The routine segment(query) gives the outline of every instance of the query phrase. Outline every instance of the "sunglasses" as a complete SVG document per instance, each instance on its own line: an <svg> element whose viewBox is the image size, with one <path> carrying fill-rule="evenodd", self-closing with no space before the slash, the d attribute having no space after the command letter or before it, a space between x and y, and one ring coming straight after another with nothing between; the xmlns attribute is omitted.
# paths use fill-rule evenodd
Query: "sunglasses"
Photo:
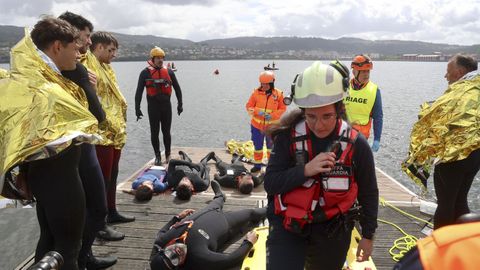
<svg viewBox="0 0 480 270"><path fill-rule="evenodd" d="M365 65L370 65L371 63L372 62L368 60L364 60L366 61L358 63L354 63L352 64L360 67L361 67Z"/></svg>

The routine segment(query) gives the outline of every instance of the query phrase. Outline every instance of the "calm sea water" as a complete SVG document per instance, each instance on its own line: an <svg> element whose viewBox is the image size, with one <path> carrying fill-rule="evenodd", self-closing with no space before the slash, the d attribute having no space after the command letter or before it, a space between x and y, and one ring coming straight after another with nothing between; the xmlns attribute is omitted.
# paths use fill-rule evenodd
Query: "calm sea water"
<svg viewBox="0 0 480 270"><path fill-rule="evenodd" d="M172 146L211 147L224 147L224 141L234 138L240 140L248 140L250 136L249 119L244 106L253 89L258 85L258 74L268 62L261 60L238 60L234 61L176 61L177 70L176 75L183 92L184 111L180 117L174 113L172 127ZM446 62L385 62L376 61L370 79L379 85L382 96L384 116L384 124L380 150L375 155L375 165L418 194L420 189L400 170L400 162L406 158L409 144L409 135L413 124L416 120L420 105L424 102L433 100L442 94L447 87L445 78ZM113 64L122 91L129 105L127 126L128 134L127 143L122 153L119 179L124 179L153 157L153 151L150 144L149 123L146 117L137 122L134 107L134 98L139 73L145 66L146 62L118 62ZM280 70L276 71L276 86L288 94L290 90L290 85L295 75L310 65L313 61L301 61L279 60L276 63ZM478 174L469 195L469 200L474 209L480 209L480 185ZM144 96L141 104L143 113L147 116L146 101ZM213 75L214 69L219 69L220 75ZM177 99L172 96L175 111ZM432 178L429 178L430 190L433 185ZM9 65L0 65L5 68Z"/></svg>

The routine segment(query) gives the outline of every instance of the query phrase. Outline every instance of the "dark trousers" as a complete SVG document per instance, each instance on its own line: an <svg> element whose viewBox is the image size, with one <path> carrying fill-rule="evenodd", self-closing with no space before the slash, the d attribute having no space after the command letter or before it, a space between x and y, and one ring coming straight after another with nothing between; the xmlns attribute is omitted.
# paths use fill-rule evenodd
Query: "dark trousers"
<svg viewBox="0 0 480 270"><path fill-rule="evenodd" d="M102 172L97 157L96 151L94 145L84 143L81 146L81 156L79 166L79 172L85 194L86 204L86 217L82 245L79 256L79 268L85 268L87 257L90 251L95 238L98 231L106 225L105 218L107 214L107 206L105 188Z"/></svg>
<svg viewBox="0 0 480 270"><path fill-rule="evenodd" d="M351 240L351 230L348 231L342 230L333 238L328 238L326 232L326 224L322 223L307 225L305 229L307 233L305 236L290 232L284 229L281 218L277 216L269 217L269 221L270 227L267 242L267 270L337 270L341 269L344 264Z"/></svg>
<svg viewBox="0 0 480 270"><path fill-rule="evenodd" d="M78 165L81 151L79 146L72 146L59 154L51 158L30 162L28 169L28 182L37 201L37 215L40 227L40 238L36 249L35 260L38 261L49 251L55 250L63 256L64 261L64 265L62 269L78 269L77 261L81 244L85 218L85 195L78 171Z"/></svg>
<svg viewBox="0 0 480 270"><path fill-rule="evenodd" d="M163 141L165 148L165 155L170 157L171 149L171 134L170 134L172 119L172 111L171 102L160 102L155 99L150 99L152 100L148 100L148 113L150 126L151 138L151 143L153 148L156 155L160 154L160 144L159 139L160 125L163 137Z"/></svg>
<svg viewBox="0 0 480 270"><path fill-rule="evenodd" d="M118 167L121 154L121 149L116 149L112 146L104 146L96 145L96 152L99 164L101 168L104 180L105 187L107 200L107 207L109 212L116 210L116 190L119 167Z"/></svg>
<svg viewBox="0 0 480 270"><path fill-rule="evenodd" d="M453 224L455 223L456 219L462 215L470 212L468 205L468 193L474 178L480 167L480 148L474 151L465 159L457 161L439 164L435 166L434 175L434 186L438 205L434 217L434 229L437 229L443 226Z"/></svg>

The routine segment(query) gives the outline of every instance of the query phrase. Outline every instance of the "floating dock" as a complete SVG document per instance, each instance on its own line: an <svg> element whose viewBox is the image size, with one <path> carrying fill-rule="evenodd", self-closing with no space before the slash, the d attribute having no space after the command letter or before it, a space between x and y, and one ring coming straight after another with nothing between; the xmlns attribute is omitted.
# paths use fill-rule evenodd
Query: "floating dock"
<svg viewBox="0 0 480 270"><path fill-rule="evenodd" d="M121 213L136 216L136 222L119 224L113 226L116 230L125 233L125 239L121 241L95 241L93 251L96 256L105 256L110 255L118 257L118 262L111 269L125 270L150 269L148 261L156 234L161 227L175 215L187 208L202 209L213 197L213 192L210 188L206 191L195 195L187 202L179 201L169 193L164 193L154 197L147 203L135 203L133 196L122 191L130 190L132 182L138 174L151 164L152 160L126 180L118 185L117 192L117 207ZM418 211L420 202L417 196L381 170L377 168L377 178L380 195L384 200L411 214L426 219L429 219ZM398 229L391 225L379 222L375 237L373 259L377 269L391 269L395 263L392 259L389 250L394 244L395 239L404 236ZM222 189L228 196L224 207L225 211L264 206L266 195L262 184L249 195L243 195L233 189ZM379 206L379 213L378 218L396 224L408 233L418 237L425 236L420 232L425 224L403 215L389 207ZM223 161L229 162L232 156L222 148L173 147L172 152L172 158L178 158L178 151L182 150L190 156L194 162L197 162L209 152L214 151ZM209 166L211 166L211 180L216 171L214 162L210 161ZM229 246L226 251L233 250L242 240L238 240ZM31 241L30 254L34 251L37 239ZM0 261L3 261L5 255L0 255ZM29 261L28 258L20 261L24 263ZM3 233L3 225L0 221L1 230ZM21 265L15 269L22 269ZM252 167L246 163L247 168Z"/></svg>

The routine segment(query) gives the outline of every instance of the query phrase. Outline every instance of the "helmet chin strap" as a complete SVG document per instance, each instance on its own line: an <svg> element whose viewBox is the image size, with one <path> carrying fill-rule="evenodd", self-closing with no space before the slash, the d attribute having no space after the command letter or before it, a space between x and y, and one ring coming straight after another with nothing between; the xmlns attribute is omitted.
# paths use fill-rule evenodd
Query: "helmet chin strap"
<svg viewBox="0 0 480 270"><path fill-rule="evenodd" d="M358 83L360 84L360 82L358 78L359 78L360 73L361 72L357 70L357 74L355 76L355 72L353 72L354 76L354 80Z"/></svg>
<svg viewBox="0 0 480 270"><path fill-rule="evenodd" d="M356 76L354 72L354 79L355 83L359 85L360 86L362 86L366 83L361 82L359 79L360 72L359 70L357 75Z"/></svg>

